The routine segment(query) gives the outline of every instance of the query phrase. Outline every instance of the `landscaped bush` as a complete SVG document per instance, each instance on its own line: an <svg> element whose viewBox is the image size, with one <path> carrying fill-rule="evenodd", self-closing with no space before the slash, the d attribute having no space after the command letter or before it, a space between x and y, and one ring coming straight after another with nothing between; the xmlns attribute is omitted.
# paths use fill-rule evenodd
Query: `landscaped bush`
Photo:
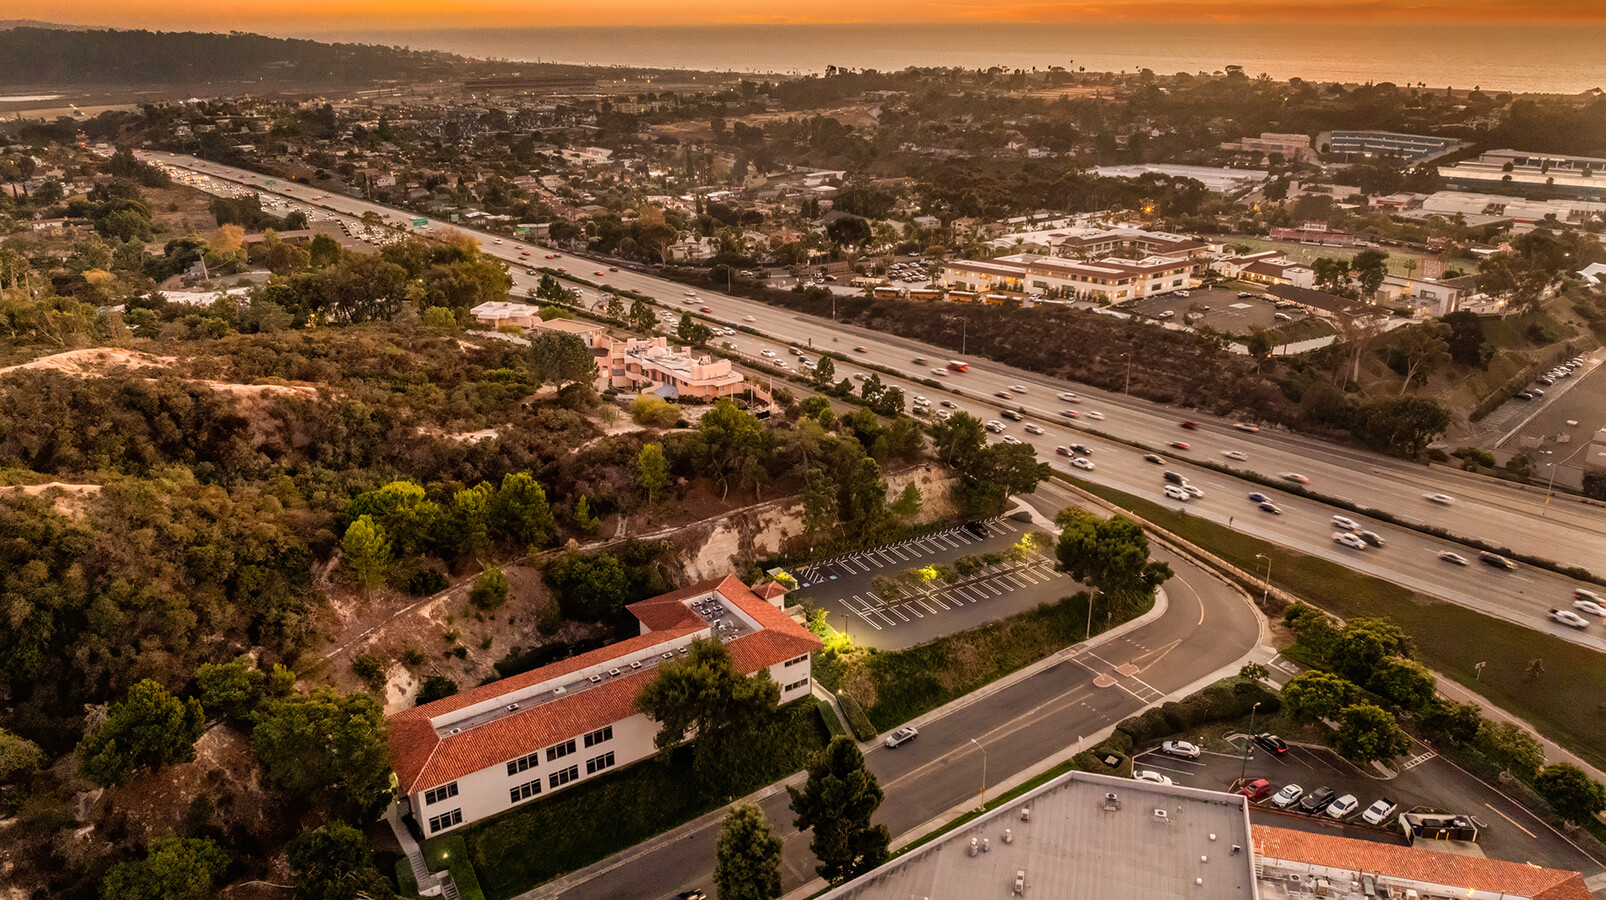
<svg viewBox="0 0 1606 900"><path fill-rule="evenodd" d="M848 726L852 728L855 737L860 741L870 740L876 737L878 732L860 704L852 697L846 694L838 694L838 701L848 722Z"/></svg>

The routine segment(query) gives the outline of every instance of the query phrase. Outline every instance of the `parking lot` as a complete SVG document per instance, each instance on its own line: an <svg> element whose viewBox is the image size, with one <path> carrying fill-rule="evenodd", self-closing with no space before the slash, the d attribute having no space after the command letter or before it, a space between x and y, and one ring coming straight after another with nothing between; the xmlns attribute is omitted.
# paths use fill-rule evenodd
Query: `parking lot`
<svg viewBox="0 0 1606 900"><path fill-rule="evenodd" d="M902 585L895 596L880 596L872 585L877 578L891 578L907 571L937 564L950 565L961 557L1000 553L1020 541L1031 526L1001 517L947 529L925 536L849 554L794 569L802 596L827 612L827 621L861 645L882 649L900 649L1001 618L1073 594L1080 587L1055 568L1055 559L1039 551L1028 551L1023 559L988 565L969 575L931 582L925 590Z"/></svg>
<svg viewBox="0 0 1606 900"><path fill-rule="evenodd" d="M1166 320L1195 327L1206 325L1220 332L1232 334L1247 334L1253 326L1269 328L1288 323L1274 318L1279 311L1294 321L1305 318L1307 314L1296 308L1278 311L1272 301L1258 297L1240 298L1238 289L1202 288L1189 291L1189 296L1181 297L1176 292L1137 300L1125 308L1156 318L1168 311L1174 314ZM1193 321L1187 318L1191 311L1202 312L1202 318Z"/></svg>
<svg viewBox="0 0 1606 900"><path fill-rule="evenodd" d="M1152 749L1133 754L1134 768L1158 772L1183 785L1227 791L1239 777L1268 779L1273 794L1255 803L1250 817L1256 824L1405 844L1395 818L1389 818L1384 829L1362 823L1360 814L1377 799L1386 797L1398 803L1397 815L1416 808L1441 810L1472 817L1479 828L1478 844L1488 857L1583 872L1587 877L1603 870L1606 865L1590 858L1514 802L1419 744L1416 755L1401 762L1398 776L1387 780L1374 770L1358 768L1325 747L1293 744L1285 754L1276 755L1254 745L1246 763L1242 754L1205 751L1198 760L1179 758ZM1297 803L1287 811L1275 808L1271 796L1288 784L1299 784L1307 794L1328 786L1337 797L1352 793L1360 803L1342 822L1323 815L1297 812ZM1241 748L1247 738L1234 734L1231 741ZM1203 744L1203 739L1184 735L1179 738Z"/></svg>

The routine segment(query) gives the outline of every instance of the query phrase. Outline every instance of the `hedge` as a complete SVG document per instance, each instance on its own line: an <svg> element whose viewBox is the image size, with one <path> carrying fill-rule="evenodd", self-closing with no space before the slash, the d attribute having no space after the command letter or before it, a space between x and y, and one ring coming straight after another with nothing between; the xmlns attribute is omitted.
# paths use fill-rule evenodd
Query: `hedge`
<svg viewBox="0 0 1606 900"><path fill-rule="evenodd" d="M862 707L856 700L844 693L840 693L836 695L849 726L858 740L864 741L873 739L879 734Z"/></svg>

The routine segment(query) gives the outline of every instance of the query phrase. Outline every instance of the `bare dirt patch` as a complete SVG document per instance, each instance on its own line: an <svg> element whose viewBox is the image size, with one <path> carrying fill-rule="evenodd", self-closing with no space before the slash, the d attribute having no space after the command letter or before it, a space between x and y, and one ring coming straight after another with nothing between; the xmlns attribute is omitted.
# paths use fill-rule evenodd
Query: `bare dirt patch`
<svg viewBox="0 0 1606 900"><path fill-rule="evenodd" d="M123 818L131 838L142 844L180 831L195 798L205 796L213 801L217 824L227 830L238 828L255 835L274 831L283 817L278 809L279 802L264 780L247 736L226 725L214 725L197 740L195 761L137 775L126 785L106 792L101 799L102 809L113 810Z"/></svg>
<svg viewBox="0 0 1606 900"><path fill-rule="evenodd" d="M111 348L90 348L67 351L39 358L21 364L0 368L0 375L19 370L38 369L56 371L63 374L81 377L100 376L113 369L167 368L177 361L173 358L157 356L139 351Z"/></svg>
<svg viewBox="0 0 1606 900"><path fill-rule="evenodd" d="M29 496L43 496L53 500L55 511L62 516L75 517L82 515L89 498L99 492L102 486L93 484L73 484L58 482L50 482L45 484L9 486L0 487L0 495L6 492L17 493Z"/></svg>

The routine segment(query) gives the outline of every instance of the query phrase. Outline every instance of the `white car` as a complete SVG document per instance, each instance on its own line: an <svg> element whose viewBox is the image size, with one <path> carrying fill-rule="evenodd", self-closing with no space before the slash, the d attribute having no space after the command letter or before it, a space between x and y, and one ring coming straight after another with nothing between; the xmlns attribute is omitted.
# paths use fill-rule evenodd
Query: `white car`
<svg viewBox="0 0 1606 900"><path fill-rule="evenodd" d="M1296 784L1287 784L1272 797L1272 804L1279 808L1286 808L1293 805L1302 797L1304 792L1302 787Z"/></svg>
<svg viewBox="0 0 1606 900"><path fill-rule="evenodd" d="M1104 420L1105 416L1101 412L1095 411L1090 411L1086 413L1087 417L1094 420Z"/></svg>
<svg viewBox="0 0 1606 900"><path fill-rule="evenodd" d="M1021 385L1011 385L1010 390L1015 393L1022 393L1022 394L1027 392L1027 388Z"/></svg>
<svg viewBox="0 0 1606 900"><path fill-rule="evenodd" d="M885 745L890 748L895 748L903 744L913 740L918 736L918 730L912 726L906 726L895 730L889 734L885 741Z"/></svg>
<svg viewBox="0 0 1606 900"><path fill-rule="evenodd" d="M1078 396L1072 392L1060 392L1057 396L1059 400L1070 402L1077 402Z"/></svg>
<svg viewBox="0 0 1606 900"><path fill-rule="evenodd" d="M1003 422L996 420L990 420L985 423L985 428L989 431L996 433L1002 433L1006 427Z"/></svg>
<svg viewBox="0 0 1606 900"><path fill-rule="evenodd" d="M1606 608L1594 601L1585 599L1576 599L1573 604L1574 608L1590 615L1601 616L1606 616Z"/></svg>
<svg viewBox="0 0 1606 900"><path fill-rule="evenodd" d="M1334 515L1331 520L1334 525L1345 531L1352 532L1361 530L1362 526L1354 520L1342 515Z"/></svg>
<svg viewBox="0 0 1606 900"><path fill-rule="evenodd" d="M1442 560L1460 566L1467 566L1468 562L1466 558L1452 551L1445 550L1438 552L1437 557Z"/></svg>
<svg viewBox="0 0 1606 900"><path fill-rule="evenodd" d="M1185 501L1190 500L1190 494L1180 486L1172 484L1166 484L1164 487L1164 493L1167 498Z"/></svg>
<svg viewBox="0 0 1606 900"><path fill-rule="evenodd" d="M760 352L762 356L768 358L774 358L778 355L774 350L766 349Z"/></svg>
<svg viewBox="0 0 1606 900"><path fill-rule="evenodd" d="M1368 546L1366 542L1356 534L1348 532L1336 532L1331 535L1331 539L1336 543L1349 548L1360 551L1364 551Z"/></svg>
<svg viewBox="0 0 1606 900"><path fill-rule="evenodd" d="M1248 455L1246 452L1238 450L1228 450L1223 452L1223 456L1227 458L1239 461L1243 461L1248 459Z"/></svg>
<svg viewBox="0 0 1606 900"><path fill-rule="evenodd" d="M920 395L918 395L913 398L912 402L916 405L929 405L930 403L929 399Z"/></svg>
<svg viewBox="0 0 1606 900"><path fill-rule="evenodd" d="M947 377L949 373L947 369L943 368L934 368L930 370L932 374L943 377Z"/></svg>
<svg viewBox="0 0 1606 900"><path fill-rule="evenodd" d="M1398 808L1397 803L1390 798L1381 798L1376 801L1362 814L1362 818L1367 824L1380 825L1391 818Z"/></svg>
<svg viewBox="0 0 1606 900"><path fill-rule="evenodd" d="M1588 626L1588 621L1581 616L1569 610L1557 609L1552 608L1549 612L1549 617L1554 621L1575 628L1582 629Z"/></svg>
<svg viewBox="0 0 1606 900"><path fill-rule="evenodd" d="M1180 486L1185 491L1193 498L1203 498L1205 495L1201 489L1191 484L1184 484Z"/></svg>
<svg viewBox="0 0 1606 900"><path fill-rule="evenodd" d="M1040 435L1044 434L1044 429L1041 427L1033 423L1026 423L1023 427L1027 433L1035 435Z"/></svg>
<svg viewBox="0 0 1606 900"><path fill-rule="evenodd" d="M1342 819L1354 813L1359 804L1357 798L1351 794L1346 794L1331 803L1325 810L1326 815L1335 819Z"/></svg>
<svg viewBox="0 0 1606 900"><path fill-rule="evenodd" d="M1164 741L1161 746L1162 752L1175 756L1191 759L1196 759L1200 757L1201 751L1199 747L1189 742L1183 741Z"/></svg>
<svg viewBox="0 0 1606 900"><path fill-rule="evenodd" d="M1086 470L1092 470L1096 467L1091 460L1085 457L1077 457L1072 460L1072 465L1078 468Z"/></svg>
<svg viewBox="0 0 1606 900"><path fill-rule="evenodd" d="M1133 774L1133 779L1136 780L1164 786L1171 786L1173 783L1170 778L1160 773L1150 770L1136 770Z"/></svg>
<svg viewBox="0 0 1606 900"><path fill-rule="evenodd" d="M1451 505L1455 503L1455 499L1448 495L1440 493L1424 493L1423 497L1429 501L1445 505Z"/></svg>
<svg viewBox="0 0 1606 900"><path fill-rule="evenodd" d="M744 317L744 321L750 323L756 321L755 317L749 315Z"/></svg>

